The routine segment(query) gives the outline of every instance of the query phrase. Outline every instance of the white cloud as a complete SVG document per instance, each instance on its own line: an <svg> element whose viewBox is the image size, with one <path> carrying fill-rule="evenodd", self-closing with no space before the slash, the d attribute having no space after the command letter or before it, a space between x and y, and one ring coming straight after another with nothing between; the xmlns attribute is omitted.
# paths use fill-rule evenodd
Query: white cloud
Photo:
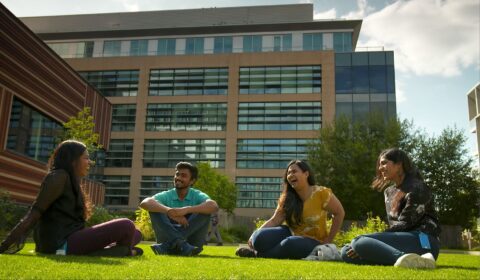
<svg viewBox="0 0 480 280"><path fill-rule="evenodd" d="M406 102L407 101L407 97L404 89L405 85L405 84L402 80L397 77L395 84L396 86L396 91L395 89L396 96L396 100L397 104Z"/></svg>
<svg viewBox="0 0 480 280"><path fill-rule="evenodd" d="M357 8L359 8L355 11L352 11L342 17L342 18L351 19L361 19L365 17L368 14L374 11L375 10L373 7L369 6L367 0L357 0Z"/></svg>
<svg viewBox="0 0 480 280"><path fill-rule="evenodd" d="M363 22L359 46L382 46L395 51L395 64L397 69L406 73L413 73L417 75L431 75L454 76L459 75L463 69L473 65L479 65L480 57L480 2L476 0L464 0L460 1L452 0L437 1L433 0L417 0L405 1L399 0L387 6L380 11L368 14L369 8L365 1L359 1L359 11L353 12L348 15L361 14L362 9L368 13Z"/></svg>
<svg viewBox="0 0 480 280"><path fill-rule="evenodd" d="M139 3L138 2L140 1L132 0L121 0L119 1L124 8L127 12L135 12L140 11Z"/></svg>
<svg viewBox="0 0 480 280"><path fill-rule="evenodd" d="M337 12L335 8L333 8L331 9L326 11L320 12L314 12L314 18L315 20L328 19L336 19L337 17Z"/></svg>

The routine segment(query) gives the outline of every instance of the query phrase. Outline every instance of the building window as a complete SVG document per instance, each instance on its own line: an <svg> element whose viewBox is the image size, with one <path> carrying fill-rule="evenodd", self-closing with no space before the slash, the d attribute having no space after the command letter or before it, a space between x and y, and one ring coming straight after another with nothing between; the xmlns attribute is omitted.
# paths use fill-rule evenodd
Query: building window
<svg viewBox="0 0 480 280"><path fill-rule="evenodd" d="M232 37L230 36L223 36L221 37L215 37L214 40L214 53L232 53L233 44L232 41Z"/></svg>
<svg viewBox="0 0 480 280"><path fill-rule="evenodd" d="M321 123L321 102L271 102L269 103L239 103L238 116L238 130L316 130L320 129Z"/></svg>
<svg viewBox="0 0 480 280"><path fill-rule="evenodd" d="M96 150L92 153L90 153L90 157L93 162L94 160L94 167L101 167L105 167L105 162L106 152L104 148L102 148L97 150ZM99 175L97 174L93 174L91 171L89 174L89 179L90 178L94 179L90 175ZM95 172L95 168L94 169Z"/></svg>
<svg viewBox="0 0 480 280"><path fill-rule="evenodd" d="M283 35L278 35L274 36L274 51L291 51L292 49L292 35L290 34L287 34Z"/></svg>
<svg viewBox="0 0 480 280"><path fill-rule="evenodd" d="M376 111L382 113L385 118L396 116L395 98L393 97L395 93L395 83L393 59L393 52L360 52L356 53L335 53L335 90L337 95L336 106L336 117L343 115L355 121L360 121L364 120L367 114Z"/></svg>
<svg viewBox="0 0 480 280"><path fill-rule="evenodd" d="M109 150L106 156L106 167L131 167L132 165L133 141L133 139L111 139L110 141Z"/></svg>
<svg viewBox="0 0 480 280"><path fill-rule="evenodd" d="M285 169L290 161L294 159L301 159L305 160L307 157L307 146L309 139L237 139L237 168L254 169L260 168L269 169Z"/></svg>
<svg viewBox="0 0 480 280"><path fill-rule="evenodd" d="M237 203L237 208L276 208L278 199L282 191L282 178L278 177L236 177L236 185L238 190Z"/></svg>
<svg viewBox="0 0 480 280"><path fill-rule="evenodd" d="M227 103L190 103L168 104L163 103L161 104L147 104L146 125L146 130L149 131L225 131L227 114Z"/></svg>
<svg viewBox="0 0 480 280"><path fill-rule="evenodd" d="M115 41L104 41L103 56L105 57L109 57L120 56L121 54L121 42L123 41L117 40Z"/></svg>
<svg viewBox="0 0 480 280"><path fill-rule="evenodd" d="M130 43L130 56L147 56L148 54L148 40L131 40Z"/></svg>
<svg viewBox="0 0 480 280"><path fill-rule="evenodd" d="M261 52L262 50L262 36L260 35L246 35L244 36L243 37L243 52Z"/></svg>
<svg viewBox="0 0 480 280"><path fill-rule="evenodd" d="M14 98L11 112L9 130L7 141L7 149L19 153L32 159L46 163L48 160L52 152L60 140L60 136L63 131L63 126L58 122L48 117L16 98Z"/></svg>
<svg viewBox="0 0 480 280"><path fill-rule="evenodd" d="M93 56L93 52L94 42L92 41L87 41L85 42L63 43L48 43L47 45L59 55L63 58L88 58Z"/></svg>
<svg viewBox="0 0 480 280"><path fill-rule="evenodd" d="M112 123L111 127L112 131L134 131L135 126L136 112L136 104L114 104L112 111Z"/></svg>
<svg viewBox="0 0 480 280"><path fill-rule="evenodd" d="M105 205L128 205L129 196L130 180L130 176L124 176L108 175L103 177L103 182L105 185Z"/></svg>
<svg viewBox="0 0 480 280"><path fill-rule="evenodd" d="M150 72L149 95L154 96L189 95L226 95L228 87L228 68L195 68L193 69L152 69Z"/></svg>
<svg viewBox="0 0 480 280"><path fill-rule="evenodd" d="M352 52L352 33L350 32L336 32L334 33L333 34L334 48L335 52Z"/></svg>
<svg viewBox="0 0 480 280"><path fill-rule="evenodd" d="M197 37L195 38L187 38L186 41L186 47L185 54L203 54L204 52L204 38L202 37Z"/></svg>
<svg viewBox="0 0 480 280"><path fill-rule="evenodd" d="M160 192L168 190L174 187L173 182L173 175L171 176L142 176L140 187L140 201L148 197L151 197Z"/></svg>
<svg viewBox="0 0 480 280"><path fill-rule="evenodd" d="M316 66L295 66L273 67L240 67L240 75L239 88L240 94L285 94L289 93L293 94L300 93L321 93L321 65Z"/></svg>
<svg viewBox="0 0 480 280"><path fill-rule="evenodd" d="M115 70L111 71L100 71L78 72L83 77L92 85L104 96L111 97L115 97L136 96L138 91L139 74L139 70L120 70L116 71Z"/></svg>
<svg viewBox="0 0 480 280"><path fill-rule="evenodd" d="M158 40L157 51L157 55L175 55L176 51L176 39L160 39Z"/></svg>
<svg viewBox="0 0 480 280"><path fill-rule="evenodd" d="M144 144L143 167L148 168L174 168L179 161L187 161L192 163L203 162L210 162L211 166L215 168L223 168L225 161L225 140L221 139L146 139Z"/></svg>
<svg viewBox="0 0 480 280"><path fill-rule="evenodd" d="M307 33L303 34L303 50L307 51L316 50L323 50L323 37L322 33Z"/></svg>

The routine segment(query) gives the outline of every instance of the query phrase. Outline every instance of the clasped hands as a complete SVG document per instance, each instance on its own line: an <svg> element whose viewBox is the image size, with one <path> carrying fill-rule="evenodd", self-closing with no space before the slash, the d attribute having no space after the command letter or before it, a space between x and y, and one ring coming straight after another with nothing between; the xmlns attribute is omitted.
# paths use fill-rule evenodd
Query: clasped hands
<svg viewBox="0 0 480 280"><path fill-rule="evenodd" d="M185 227L189 226L188 225L188 221L186 217L186 215L190 213L190 207L186 206L187 207L175 208L170 208L166 213L168 217L176 222L181 225Z"/></svg>

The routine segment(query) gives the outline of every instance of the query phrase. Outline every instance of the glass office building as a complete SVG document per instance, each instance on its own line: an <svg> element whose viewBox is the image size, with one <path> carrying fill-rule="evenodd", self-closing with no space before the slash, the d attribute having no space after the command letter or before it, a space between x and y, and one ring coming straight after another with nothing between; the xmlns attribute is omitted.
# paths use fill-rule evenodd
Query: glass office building
<svg viewBox="0 0 480 280"><path fill-rule="evenodd" d="M112 14L25 18L21 19L88 81L107 97L113 105L110 147L105 156L104 179L106 186L106 204L111 207L135 209L141 199L172 186L173 168L178 161L209 161L212 166L228 176L238 187L236 215L245 216L261 216L272 211L282 190L281 178L288 162L293 159L306 159L308 142L317 136L319 129L341 115L360 122L366 113L378 110L384 114L385 118L396 115L394 66L393 51L360 52L356 48L362 20L327 20L317 21L313 19L313 4L288 5L243 7ZM123 28L110 26L108 22L115 22Z"/></svg>

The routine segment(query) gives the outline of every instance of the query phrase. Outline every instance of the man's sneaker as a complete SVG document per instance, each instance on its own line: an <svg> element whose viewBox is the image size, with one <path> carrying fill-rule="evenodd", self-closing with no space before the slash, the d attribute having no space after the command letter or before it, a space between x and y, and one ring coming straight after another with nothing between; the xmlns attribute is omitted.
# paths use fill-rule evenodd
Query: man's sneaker
<svg viewBox="0 0 480 280"><path fill-rule="evenodd" d="M394 265L396 267L411 268L415 268L434 269L436 265L435 260L432 254L431 253L427 253L421 256L417 254L411 253L407 254L405 254L398 259Z"/></svg>
<svg viewBox="0 0 480 280"><path fill-rule="evenodd" d="M176 244L176 251L179 255L184 256L194 256L199 254L203 249L203 248L191 245L187 241L183 240L178 240Z"/></svg>
<svg viewBox="0 0 480 280"><path fill-rule="evenodd" d="M174 253L172 249L172 244L169 242L163 242L165 243L158 244L154 244L150 246L155 255L171 255Z"/></svg>
<svg viewBox="0 0 480 280"><path fill-rule="evenodd" d="M255 251L252 249L248 247L240 247L236 250L235 254L240 257L247 257L251 258L256 257Z"/></svg>

